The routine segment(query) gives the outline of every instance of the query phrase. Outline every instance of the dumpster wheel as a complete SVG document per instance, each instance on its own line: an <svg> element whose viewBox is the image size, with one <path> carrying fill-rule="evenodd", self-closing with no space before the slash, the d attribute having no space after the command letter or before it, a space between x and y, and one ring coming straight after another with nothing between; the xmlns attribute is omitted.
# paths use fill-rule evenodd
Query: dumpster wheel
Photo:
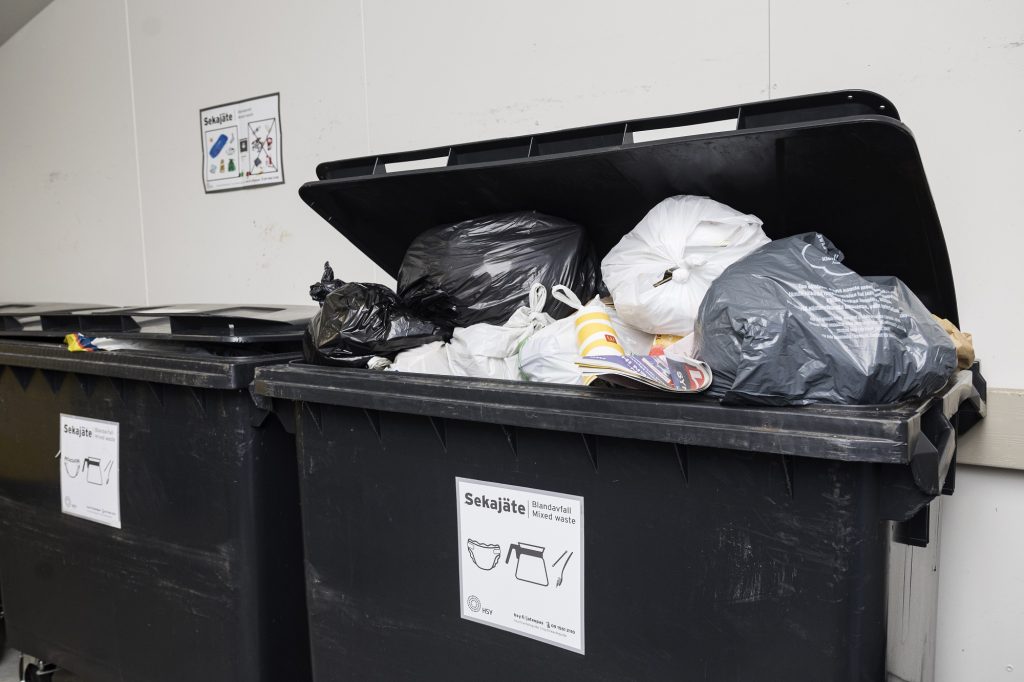
<svg viewBox="0 0 1024 682"><path fill-rule="evenodd" d="M33 657L22 654L19 660L19 677L22 682L54 682L58 668L54 665L45 663Z"/></svg>

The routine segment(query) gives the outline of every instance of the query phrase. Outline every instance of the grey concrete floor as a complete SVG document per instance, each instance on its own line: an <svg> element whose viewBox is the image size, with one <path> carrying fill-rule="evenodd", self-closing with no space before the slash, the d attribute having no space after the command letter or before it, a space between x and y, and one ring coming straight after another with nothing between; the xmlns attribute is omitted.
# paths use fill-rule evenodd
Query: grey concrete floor
<svg viewBox="0 0 1024 682"><path fill-rule="evenodd" d="M11 649L6 649L0 656L0 682L18 682L18 653Z"/></svg>

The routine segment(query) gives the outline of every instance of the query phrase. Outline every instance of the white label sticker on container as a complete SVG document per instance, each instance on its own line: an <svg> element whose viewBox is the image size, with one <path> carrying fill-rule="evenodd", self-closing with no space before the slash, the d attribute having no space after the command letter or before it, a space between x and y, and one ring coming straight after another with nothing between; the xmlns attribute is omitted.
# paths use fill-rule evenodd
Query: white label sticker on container
<svg viewBox="0 0 1024 682"><path fill-rule="evenodd" d="M61 414L60 419L60 451L59 458L62 504L62 511L67 514L121 529L119 473L119 423L84 418Z"/></svg>
<svg viewBox="0 0 1024 682"><path fill-rule="evenodd" d="M584 532L583 497L456 477L461 605L462 618L501 629L584 654Z"/></svg>

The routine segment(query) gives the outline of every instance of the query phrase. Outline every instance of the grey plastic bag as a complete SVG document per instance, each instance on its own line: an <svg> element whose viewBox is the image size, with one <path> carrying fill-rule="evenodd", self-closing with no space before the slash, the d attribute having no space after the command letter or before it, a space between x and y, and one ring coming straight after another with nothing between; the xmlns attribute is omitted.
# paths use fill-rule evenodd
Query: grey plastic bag
<svg viewBox="0 0 1024 682"><path fill-rule="evenodd" d="M925 396L943 387L957 366L955 346L917 297L897 278L862 277L842 264L843 254L822 234L808 233L771 242L726 269L711 286L700 307L695 331L697 356L709 364L714 372L713 394L721 395L723 402L768 405L801 405L813 403L886 404Z"/></svg>

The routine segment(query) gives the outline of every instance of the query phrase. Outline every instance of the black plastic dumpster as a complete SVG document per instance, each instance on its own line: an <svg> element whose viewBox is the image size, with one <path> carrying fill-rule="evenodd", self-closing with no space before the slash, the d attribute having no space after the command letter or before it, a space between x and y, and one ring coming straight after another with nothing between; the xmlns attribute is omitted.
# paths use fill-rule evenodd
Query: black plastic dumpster
<svg viewBox="0 0 1024 682"><path fill-rule="evenodd" d="M192 342L189 346L164 344L161 350L72 353L59 343L0 339L0 577L10 646L91 682L180 682L184 680L304 680L310 677L294 440L271 414L255 406L249 390L255 368L297 358L296 326L288 342L275 322L261 333L257 319L248 319L249 338L226 326L239 320L195 313L171 312ZM102 320L74 320L75 325L113 327L109 310ZM199 343L225 337L234 338L233 344ZM52 332L60 322L51 318L45 325ZM130 315L118 326L131 329ZM309 307L291 313L309 316ZM197 314L206 321L199 331Z"/></svg>
<svg viewBox="0 0 1024 682"><path fill-rule="evenodd" d="M805 681L929 680L933 675L939 494L953 491L957 434L984 415L985 383L977 368L958 373L943 391L921 402L875 407L814 406L788 409L725 407L705 397L682 398L647 392L337 369L293 364L258 369L254 391L286 419L292 415L297 436L314 679L459 679ZM385 157L326 163L300 193L327 220L393 276L412 237L431 226L500 211L535 209L584 224L603 254L658 201L678 193L707 195L762 218L773 239L818 229L847 251L847 264L863 273L901 276L933 311L956 321L956 303L948 257L916 145L890 102L872 93L852 91ZM722 120L737 119L737 130L634 143L632 133ZM444 167L388 174L386 163L446 156Z"/></svg>

